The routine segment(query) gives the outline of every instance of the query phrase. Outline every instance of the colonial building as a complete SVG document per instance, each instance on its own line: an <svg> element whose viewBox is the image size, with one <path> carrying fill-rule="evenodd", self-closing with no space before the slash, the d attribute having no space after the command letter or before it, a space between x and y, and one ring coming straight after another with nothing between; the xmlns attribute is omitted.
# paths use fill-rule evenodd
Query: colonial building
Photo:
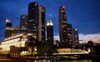
<svg viewBox="0 0 100 62"><path fill-rule="evenodd" d="M3 40L2 41L0 47L2 50L3 51L10 51L10 46L21 47L25 47L25 43L27 42L28 38L28 36L33 36L33 34L27 33L22 33L20 34L19 34L6 38Z"/></svg>

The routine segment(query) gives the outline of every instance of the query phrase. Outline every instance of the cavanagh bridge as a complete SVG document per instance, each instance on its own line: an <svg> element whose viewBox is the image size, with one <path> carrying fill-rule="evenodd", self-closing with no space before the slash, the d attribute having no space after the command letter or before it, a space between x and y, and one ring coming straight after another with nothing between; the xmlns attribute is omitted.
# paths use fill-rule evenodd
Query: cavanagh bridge
<svg viewBox="0 0 100 62"><path fill-rule="evenodd" d="M86 50L77 49L65 48L59 48L61 49L57 49L57 52L59 53L53 53L53 55L76 55L89 54L90 52L90 50L86 51Z"/></svg>
<svg viewBox="0 0 100 62"><path fill-rule="evenodd" d="M57 49L57 51L59 53L53 53L53 56L62 56L68 58L72 58L70 57L75 58L85 58L89 57L90 51L90 49L88 49L88 51L80 49L76 49L66 48L61 48Z"/></svg>

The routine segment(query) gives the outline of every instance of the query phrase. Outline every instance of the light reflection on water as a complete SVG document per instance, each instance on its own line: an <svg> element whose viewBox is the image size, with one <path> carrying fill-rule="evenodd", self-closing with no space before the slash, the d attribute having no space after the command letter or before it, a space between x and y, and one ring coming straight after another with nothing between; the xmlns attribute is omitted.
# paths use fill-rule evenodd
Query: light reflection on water
<svg viewBox="0 0 100 62"><path fill-rule="evenodd" d="M92 60L67 60L65 61L59 61L62 62L92 62Z"/></svg>
<svg viewBox="0 0 100 62"><path fill-rule="evenodd" d="M21 60L17 60L11 61L13 60L9 61L0 61L1 62L100 62L100 61L96 60L88 60L90 59L83 60L85 59L81 60L67 60L63 61L55 60L57 61L47 60L28 60L26 59L25 61Z"/></svg>
<svg viewBox="0 0 100 62"><path fill-rule="evenodd" d="M86 59L88 60L72 60L60 61L56 61L44 60L36 60L33 62L92 62L94 61L90 60ZM30 62L32 61L27 61Z"/></svg>
<svg viewBox="0 0 100 62"><path fill-rule="evenodd" d="M36 60L33 62L50 62L50 60Z"/></svg>

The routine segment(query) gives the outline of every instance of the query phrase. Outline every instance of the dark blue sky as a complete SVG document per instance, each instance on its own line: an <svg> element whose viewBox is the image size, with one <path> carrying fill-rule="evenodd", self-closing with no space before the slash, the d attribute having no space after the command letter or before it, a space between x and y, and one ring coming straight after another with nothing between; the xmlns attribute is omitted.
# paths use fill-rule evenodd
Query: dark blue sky
<svg viewBox="0 0 100 62"><path fill-rule="evenodd" d="M46 7L46 23L47 21L48 20L52 20L54 25L54 34L57 35L59 34L59 28L58 30L59 25L58 24L59 8L60 6L65 5L66 9L66 14L68 22L69 24L70 22L73 26L73 28L77 28L79 29L79 33L86 34L91 34L100 33L100 0L0 0L0 39L1 41L4 37L5 27L5 19L7 18L11 20L13 24L14 27L18 26L19 28L20 22L19 24L20 20L20 15L27 14L28 14L28 4L33 1L36 1L40 4L38 5L42 5Z"/></svg>

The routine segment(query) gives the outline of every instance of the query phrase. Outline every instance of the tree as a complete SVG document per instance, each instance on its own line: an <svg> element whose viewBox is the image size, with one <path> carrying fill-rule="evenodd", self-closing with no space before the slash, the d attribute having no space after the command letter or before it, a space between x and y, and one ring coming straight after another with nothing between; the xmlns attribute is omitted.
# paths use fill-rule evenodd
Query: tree
<svg viewBox="0 0 100 62"><path fill-rule="evenodd" d="M89 46L87 47L94 47L94 42L92 41L88 41L87 45Z"/></svg>
<svg viewBox="0 0 100 62"><path fill-rule="evenodd" d="M27 42L26 41L26 46L27 46L30 54L32 55L34 51L34 49L33 49L36 45L37 40L33 37L31 36L29 36Z"/></svg>

